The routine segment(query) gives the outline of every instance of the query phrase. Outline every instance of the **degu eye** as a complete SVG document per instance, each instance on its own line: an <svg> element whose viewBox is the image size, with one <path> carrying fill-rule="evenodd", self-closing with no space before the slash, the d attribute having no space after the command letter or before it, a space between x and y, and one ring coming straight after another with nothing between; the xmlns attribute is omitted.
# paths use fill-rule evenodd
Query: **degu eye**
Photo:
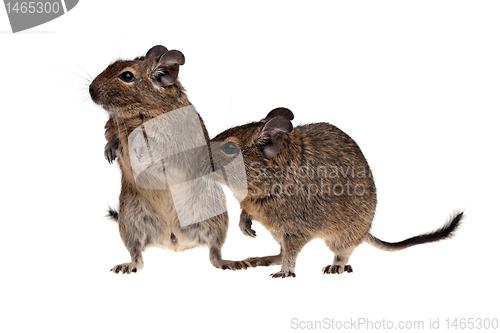
<svg viewBox="0 0 500 333"><path fill-rule="evenodd" d="M129 83L135 80L134 74L129 71L126 71L119 75L119 78L123 81L127 83Z"/></svg>
<svg viewBox="0 0 500 333"><path fill-rule="evenodd" d="M221 147L221 148L225 154L231 155L235 154L240 151L238 145L232 142L225 142Z"/></svg>

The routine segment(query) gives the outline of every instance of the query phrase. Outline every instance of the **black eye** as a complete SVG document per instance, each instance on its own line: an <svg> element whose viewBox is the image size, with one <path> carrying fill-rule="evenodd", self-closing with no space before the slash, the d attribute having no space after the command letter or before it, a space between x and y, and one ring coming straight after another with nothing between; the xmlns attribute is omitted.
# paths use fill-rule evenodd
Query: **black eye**
<svg viewBox="0 0 500 333"><path fill-rule="evenodd" d="M225 142L221 147L221 148L226 154L231 155L236 154L238 151L239 153L239 148L235 143L231 142Z"/></svg>
<svg viewBox="0 0 500 333"><path fill-rule="evenodd" d="M119 78L123 81L127 83L133 82L135 78L134 75L130 71L126 71L119 75Z"/></svg>

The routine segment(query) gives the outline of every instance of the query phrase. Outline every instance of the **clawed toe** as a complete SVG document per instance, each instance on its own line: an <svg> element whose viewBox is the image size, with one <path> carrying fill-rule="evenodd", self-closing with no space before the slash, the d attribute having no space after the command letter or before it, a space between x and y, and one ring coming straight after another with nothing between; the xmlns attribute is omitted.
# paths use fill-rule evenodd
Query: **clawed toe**
<svg viewBox="0 0 500 333"><path fill-rule="evenodd" d="M352 266L350 265L344 265L346 266L338 265L328 265L323 268L323 274L342 274L343 272L352 273L353 271Z"/></svg>
<svg viewBox="0 0 500 333"><path fill-rule="evenodd" d="M138 270L138 269L134 264L130 263L123 263L125 264L116 265L109 271L118 274L121 272L124 274L136 273Z"/></svg>
<svg viewBox="0 0 500 333"><path fill-rule="evenodd" d="M246 269L251 266L245 261L227 261L223 263L220 268L224 270L228 270L227 269L235 271L236 270L246 270Z"/></svg>
<svg viewBox="0 0 500 333"><path fill-rule="evenodd" d="M292 277L296 277L296 274L292 272L288 271L284 272L281 271L276 273L271 274L271 277L274 278L283 278Z"/></svg>
<svg viewBox="0 0 500 333"><path fill-rule="evenodd" d="M245 259L245 263L246 261L251 267L264 266L266 267L271 265L271 261L261 257L253 257Z"/></svg>

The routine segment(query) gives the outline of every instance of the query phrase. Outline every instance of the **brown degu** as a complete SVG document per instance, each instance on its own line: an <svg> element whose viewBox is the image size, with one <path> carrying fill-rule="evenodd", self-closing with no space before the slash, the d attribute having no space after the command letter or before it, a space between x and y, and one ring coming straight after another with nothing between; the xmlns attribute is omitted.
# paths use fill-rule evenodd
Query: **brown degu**
<svg viewBox="0 0 500 333"><path fill-rule="evenodd" d="M203 121L189 101L184 88L178 80L179 67L185 63L184 55L176 50L169 50L160 44L150 49L146 55L129 61L120 60L113 63L94 79L89 88L91 99L110 113L110 118L105 127L105 135L108 142L105 148L105 157L110 163L117 159L122 173L118 212L110 209L109 215L118 221L120 236L131 257L132 261L114 266L110 271L127 273L136 272L144 267L142 252L148 247L155 246L177 251L181 251L198 246L207 246L209 250L209 260L216 268L236 270L247 268L247 264L241 261L223 260L221 254L221 249L225 241L228 227L228 216L225 210L225 197L220 185L212 183L204 184L204 189L200 191L199 185L174 190L172 186L166 185L173 173L177 180L190 179L189 170L169 166L158 154L165 154L169 151L190 149L181 145L196 138L196 144L208 143L209 137ZM207 215L197 215L197 206L206 206L206 202L196 196L196 192L211 193L210 200L216 200L219 210ZM182 223L181 215L191 218L191 222Z"/></svg>
<svg viewBox="0 0 500 333"><path fill-rule="evenodd" d="M243 184L230 189L239 197L241 209L240 227L244 234L254 237L255 233L251 228L252 220L257 220L270 232L282 249L278 255L248 258L244 261L253 267L260 266L281 265L281 271L270 275L275 278L295 277L296 258L305 244L316 238L323 239L334 255L333 263L323 268L325 274L351 273L353 269L348 261L355 248L363 242L387 251L395 251L419 244L427 243L449 238L459 225L464 213L457 214L439 230L410 238L400 242L391 243L380 240L371 234L370 230L377 203L376 187L368 164L356 142L338 128L328 123L315 123L293 127L291 121L294 117L293 113L284 107L272 110L263 120L228 129L211 140L211 148L216 169L225 169L235 158L243 157L246 179L230 179L240 177L240 173L226 172L221 183L229 181L233 184Z"/></svg>

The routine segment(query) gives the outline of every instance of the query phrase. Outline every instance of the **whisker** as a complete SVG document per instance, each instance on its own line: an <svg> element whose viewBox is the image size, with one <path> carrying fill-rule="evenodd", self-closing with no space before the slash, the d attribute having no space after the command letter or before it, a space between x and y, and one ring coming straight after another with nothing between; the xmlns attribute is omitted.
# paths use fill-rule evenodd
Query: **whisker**
<svg viewBox="0 0 500 333"><path fill-rule="evenodd" d="M87 83L77 82L73 82L68 81L64 82L56 82L53 84L62 84L66 85L67 84L71 84L82 85L88 88L89 86L89 84Z"/></svg>
<svg viewBox="0 0 500 333"><path fill-rule="evenodd" d="M93 76L88 73L85 69L75 62L73 63L78 67L86 74L87 74L88 78L89 78L89 82L92 82L93 80Z"/></svg>
<svg viewBox="0 0 500 333"><path fill-rule="evenodd" d="M85 96L81 98L77 101L82 105L84 105L89 103L90 102L90 98L87 96Z"/></svg>
<svg viewBox="0 0 500 333"><path fill-rule="evenodd" d="M65 69L57 68L51 68L53 69L64 72L77 76L82 79L89 83L89 84L93 81L82 75Z"/></svg>

